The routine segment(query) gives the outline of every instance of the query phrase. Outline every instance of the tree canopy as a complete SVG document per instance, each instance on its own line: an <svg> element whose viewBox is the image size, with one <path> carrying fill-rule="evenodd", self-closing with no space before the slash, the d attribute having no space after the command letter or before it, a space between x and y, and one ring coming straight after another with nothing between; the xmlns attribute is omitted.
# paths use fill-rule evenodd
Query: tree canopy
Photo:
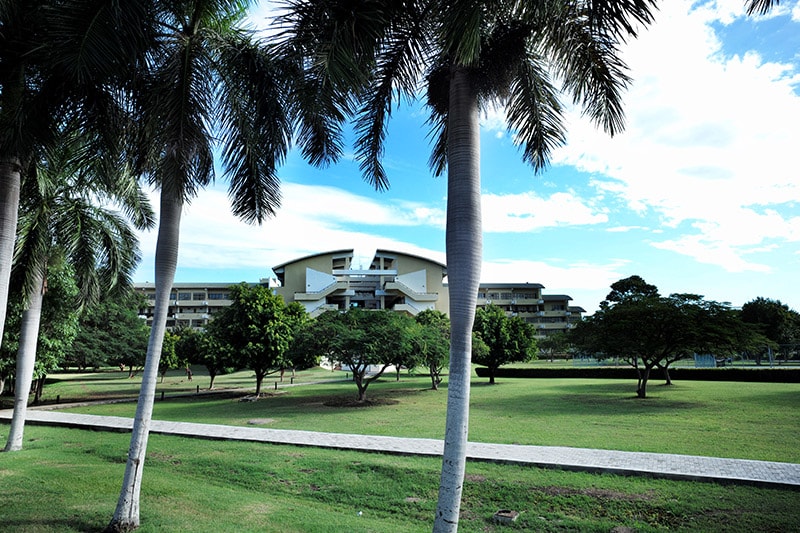
<svg viewBox="0 0 800 533"><path fill-rule="evenodd" d="M256 395L260 394L263 380L266 375L288 368L305 368L314 364L316 359L299 357L296 352L290 351L296 333L308 318L303 307L298 303L285 304L282 297L274 294L268 287L242 283L230 288L232 304L216 315L209 332L216 340L219 348L228 354L228 359L238 367L252 370L256 377Z"/></svg>
<svg viewBox="0 0 800 533"><path fill-rule="evenodd" d="M569 336L572 343L579 350L602 358L613 357L626 361L636 369L638 378L637 395L641 398L646 398L646 386L652 370L657 367L664 369L667 379L669 364L696 354L729 355L753 342L753 330L742 323L738 314L729 304L706 300L702 296L691 294L672 294L667 297L660 296L655 286L647 284L638 275L612 284L614 300L605 300L595 314L579 323Z"/></svg>
<svg viewBox="0 0 800 533"><path fill-rule="evenodd" d="M474 362L485 366L489 369L490 384L495 384L495 372L500 366L514 362L526 362L536 357L537 347L535 335L535 331L532 326L515 316L510 317L499 307L495 305L488 305L477 310L475 320L474 331L487 346L489 350L479 354L475 352Z"/></svg>

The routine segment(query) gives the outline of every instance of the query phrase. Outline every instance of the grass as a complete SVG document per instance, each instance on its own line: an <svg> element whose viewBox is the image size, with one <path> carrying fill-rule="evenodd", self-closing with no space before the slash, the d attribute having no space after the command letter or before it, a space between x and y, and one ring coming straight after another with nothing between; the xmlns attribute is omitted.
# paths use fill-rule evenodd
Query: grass
<svg viewBox="0 0 800 533"><path fill-rule="evenodd" d="M430 531L436 500L440 460L433 458L404 457L240 442L220 442L151 435L142 492L141 533L160 531L205 532L378 532L397 533ZM460 532L495 532L525 529L546 532L602 532L615 531L768 532L796 531L800 526L797 492L783 490L602 475L484 463L469 463L464 491ZM2 517L0 531L55 533L98 531L110 520L119 491L129 435L34 426L27 428L24 451L0 455ZM500 508L520 511L520 519L512 526L495 525L491 515Z"/></svg>
<svg viewBox="0 0 800 533"><path fill-rule="evenodd" d="M500 379L495 387L487 385L485 380L474 378L471 397L470 437L472 441L566 446L755 459L800 463L800 451L795 442L800 430L800 413L797 409L800 385L795 384L677 381L669 388L653 381L647 400L634 398L635 381L560 379ZM389 377L371 385L367 396L379 403L369 408L341 407L342 400L355 397L355 386L347 381L274 389L264 385L269 396L257 402L239 402L237 397L191 396L155 402L154 418L246 426L257 418L272 428L434 438L443 437L447 390L431 391L428 377L403 374L400 383ZM83 406L73 411L133 417L135 403ZM158 388L170 394L191 383L204 382L203 377L187 383L181 375L172 375ZM219 386L254 386L247 372L226 377ZM331 379L331 372L299 373L294 382ZM72 379L46 386L58 390ZM110 382L128 380L119 373L116 378L104 377ZM108 384L110 391L119 385Z"/></svg>

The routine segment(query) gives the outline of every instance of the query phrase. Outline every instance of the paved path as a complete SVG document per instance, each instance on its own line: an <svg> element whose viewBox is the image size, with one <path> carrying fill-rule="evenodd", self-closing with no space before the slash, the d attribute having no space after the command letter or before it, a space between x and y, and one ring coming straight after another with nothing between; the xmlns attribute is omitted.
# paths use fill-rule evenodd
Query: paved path
<svg viewBox="0 0 800 533"><path fill-rule="evenodd" d="M644 475L667 478L752 484L800 489L800 464L681 455L560 447L498 444L470 442L467 451L468 459L475 460L512 463L586 471ZM224 440L238 440L410 455L441 456L443 447L442 440L314 432L152 420L151 433ZM95 430L131 431L133 419L120 417L89 415L33 409L28 409L27 421L35 424L52 425ZM0 410L0 421L11 421L12 410Z"/></svg>

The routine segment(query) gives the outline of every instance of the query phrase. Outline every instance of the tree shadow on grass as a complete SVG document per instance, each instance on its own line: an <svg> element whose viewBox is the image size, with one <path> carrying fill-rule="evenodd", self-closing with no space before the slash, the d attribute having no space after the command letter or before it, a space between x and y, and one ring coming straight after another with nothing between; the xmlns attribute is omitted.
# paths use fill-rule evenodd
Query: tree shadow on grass
<svg viewBox="0 0 800 533"><path fill-rule="evenodd" d="M537 380L531 380L533 393L506 395L498 388L499 394L493 398L484 394L477 398L473 397L472 409L499 412L507 414L519 413L528 415L534 413L538 416L592 415L600 417L617 416L621 413L654 413L702 408L706 403L678 398L681 391L677 385L666 387L661 384L651 384L648 388L652 393L645 399L638 398L635 393L635 382L587 383L563 384L540 391L536 391L535 386ZM491 386L487 386L489 391L494 387L502 387L501 383Z"/></svg>

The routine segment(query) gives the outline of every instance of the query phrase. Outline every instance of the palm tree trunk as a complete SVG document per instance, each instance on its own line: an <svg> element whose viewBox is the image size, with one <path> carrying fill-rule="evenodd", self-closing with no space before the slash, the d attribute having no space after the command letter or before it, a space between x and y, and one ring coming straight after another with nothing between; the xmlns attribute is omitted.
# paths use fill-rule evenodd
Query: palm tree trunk
<svg viewBox="0 0 800 533"><path fill-rule="evenodd" d="M32 287L35 287L28 296L28 304L22 315L20 336L16 367L16 378L14 407L9 435L4 451L18 451L22 449L24 428L28 401L34 372L44 290L44 271L35 268Z"/></svg>
<svg viewBox="0 0 800 533"><path fill-rule="evenodd" d="M466 460L470 388L472 333L482 260L481 200L480 189L480 142L477 98L465 69L453 69L450 85L450 102L448 122L448 190L446 238L446 251L450 298L451 332L450 364L444 449L438 501L433 532L457 532Z"/></svg>
<svg viewBox="0 0 800 533"><path fill-rule="evenodd" d="M161 208L155 259L155 279L156 295L153 319L146 360L133 428L121 493L112 520L105 531L131 531L139 526L139 508L140 492L144 463L159 370L159 362L169 309L169 300L177 264L179 243L180 221L183 203L181 199L172 197L162 191L160 204Z"/></svg>
<svg viewBox="0 0 800 533"><path fill-rule="evenodd" d="M2 340L6 316L11 270L15 244L20 192L21 170L19 160L14 157L2 157L0 161L0 341Z"/></svg>

